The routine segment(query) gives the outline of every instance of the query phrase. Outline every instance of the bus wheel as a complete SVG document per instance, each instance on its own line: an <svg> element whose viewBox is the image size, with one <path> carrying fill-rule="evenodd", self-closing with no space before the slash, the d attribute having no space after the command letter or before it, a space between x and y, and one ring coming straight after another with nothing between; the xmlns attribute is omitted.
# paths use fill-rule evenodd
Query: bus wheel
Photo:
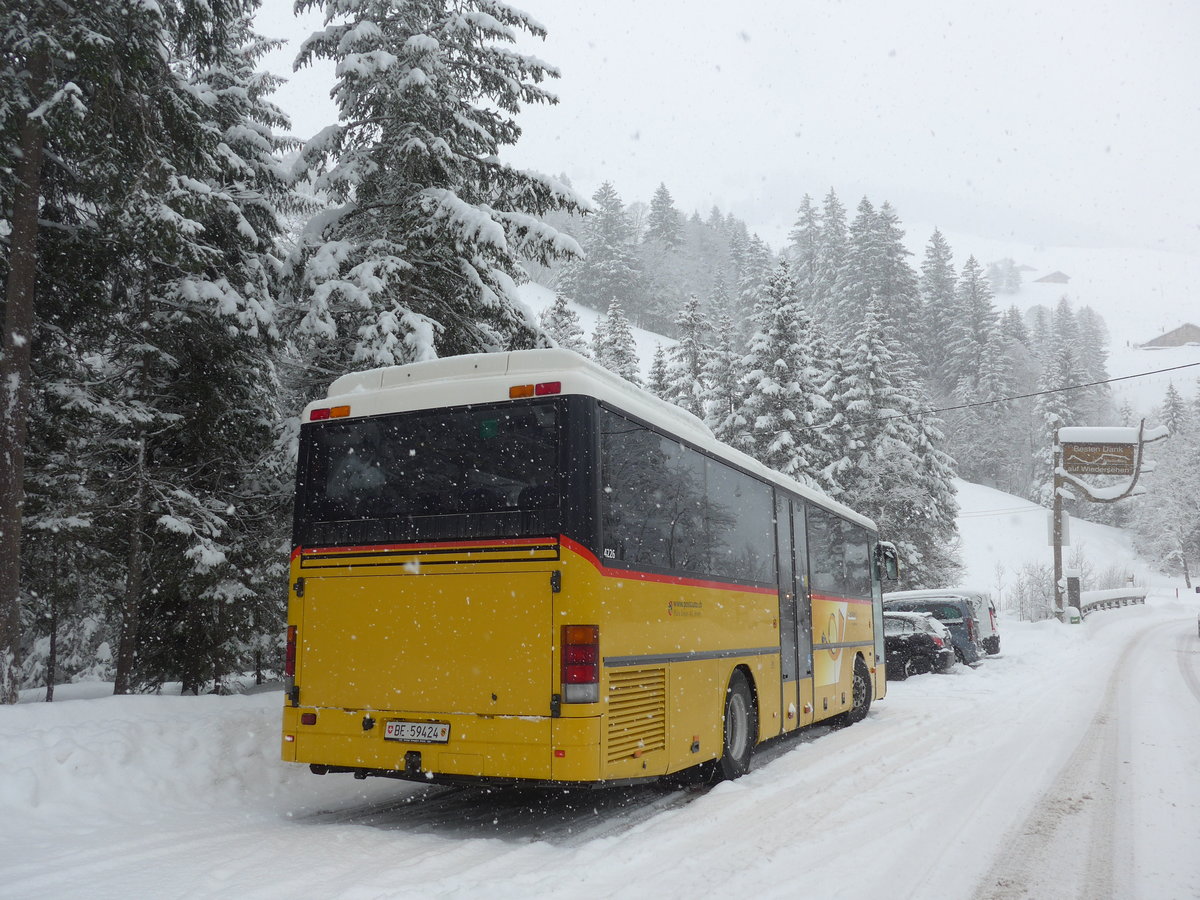
<svg viewBox="0 0 1200 900"><path fill-rule="evenodd" d="M864 720L868 714L872 699L872 687L870 673L862 657L857 657L855 664L852 686L852 708L845 713L845 724L851 724Z"/></svg>
<svg viewBox="0 0 1200 900"><path fill-rule="evenodd" d="M748 772L758 732L757 711L747 678L741 670L734 670L727 689L723 719L723 749L717 772L719 779L732 780Z"/></svg>

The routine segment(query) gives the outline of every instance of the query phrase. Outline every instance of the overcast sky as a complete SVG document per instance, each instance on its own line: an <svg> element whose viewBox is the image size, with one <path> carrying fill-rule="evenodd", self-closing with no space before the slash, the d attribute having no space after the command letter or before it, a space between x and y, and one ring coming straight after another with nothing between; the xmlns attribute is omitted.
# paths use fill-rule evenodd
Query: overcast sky
<svg viewBox="0 0 1200 900"><path fill-rule="evenodd" d="M781 246L805 191L820 199L832 186L851 211L864 192L877 203L890 199L904 222L935 223L947 231L1033 243L1136 246L1200 253L1200 8L1196 0L1070 0L972 3L965 0L802 0L730 3L711 0L523 0L517 4L549 29L548 39L520 45L560 69L557 107L530 107L519 117L525 136L504 155L514 165L567 176L589 196L604 179L612 181L624 201L647 200L662 181L685 213L717 206L740 217L776 247ZM275 99L293 116L294 132L303 138L337 119L329 94L331 69L298 72ZM290 0L265 0L258 30L292 42L269 66L286 72L302 37L321 24L320 15L294 20Z"/></svg>

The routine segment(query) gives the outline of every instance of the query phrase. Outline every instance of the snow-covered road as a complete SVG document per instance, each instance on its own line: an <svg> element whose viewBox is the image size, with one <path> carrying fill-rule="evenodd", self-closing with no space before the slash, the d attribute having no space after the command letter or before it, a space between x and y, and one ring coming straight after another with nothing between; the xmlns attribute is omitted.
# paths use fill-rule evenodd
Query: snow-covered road
<svg viewBox="0 0 1200 900"><path fill-rule="evenodd" d="M1094 614L1083 627L1004 622L1003 654L978 667L896 683L863 723L837 732L823 727L765 748L748 777L704 792L645 788L573 794L448 789L388 781L316 776L276 761L279 694L226 698L112 697L0 708L0 896L15 898L276 898L703 896L758 893L781 897L1198 897L1200 892L1200 656L1195 606L1153 597L1147 606Z"/></svg>

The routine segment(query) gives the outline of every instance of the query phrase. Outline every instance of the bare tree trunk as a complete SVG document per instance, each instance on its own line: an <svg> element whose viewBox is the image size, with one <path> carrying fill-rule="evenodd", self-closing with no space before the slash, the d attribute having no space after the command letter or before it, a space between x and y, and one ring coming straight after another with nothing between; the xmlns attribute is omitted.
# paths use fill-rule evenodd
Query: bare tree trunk
<svg viewBox="0 0 1200 900"><path fill-rule="evenodd" d="M116 669L114 679L114 694L127 694L131 692L138 633L140 605L143 591L144 552L143 529L145 515L146 489L145 457L146 451L146 441L143 435L138 443L132 523L127 550L127 564L125 592L121 607L121 622Z"/></svg>
<svg viewBox="0 0 1200 900"><path fill-rule="evenodd" d="M57 594L52 594L50 601L49 644L46 673L46 689L45 702L53 702L55 684L57 676L58 635L60 602Z"/></svg>
<svg viewBox="0 0 1200 900"><path fill-rule="evenodd" d="M226 619L225 604L217 599L216 604L216 621L213 635L211 640L208 644L210 648L213 672L214 692L218 694L228 693L222 681L227 674L224 669L225 662L222 656L222 644L225 638Z"/></svg>
<svg viewBox="0 0 1200 900"><path fill-rule="evenodd" d="M20 157L16 162L3 347L3 355L0 359L0 705L17 702L17 667L21 647L20 590L21 527L24 502L24 450L27 434L27 416L30 399L31 354L38 261L37 244L44 138L41 120L26 114L18 135ZM35 50L29 60L30 88L35 98L40 95L49 72L49 55L44 49Z"/></svg>

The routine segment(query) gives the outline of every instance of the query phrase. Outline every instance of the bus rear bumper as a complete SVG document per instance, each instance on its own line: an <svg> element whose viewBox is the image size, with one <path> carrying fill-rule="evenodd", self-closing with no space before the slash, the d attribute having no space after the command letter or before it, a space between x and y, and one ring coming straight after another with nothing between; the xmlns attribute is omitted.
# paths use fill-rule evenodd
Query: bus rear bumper
<svg viewBox="0 0 1200 900"><path fill-rule="evenodd" d="M598 781L604 776L600 769L600 718L592 717L483 716L462 714L432 715L425 713L284 707L282 759L311 765L318 772L353 772L360 777L381 775L433 782L470 781L498 782L511 781ZM385 737L386 723L393 720L446 723L450 727L446 742L393 741Z"/></svg>

